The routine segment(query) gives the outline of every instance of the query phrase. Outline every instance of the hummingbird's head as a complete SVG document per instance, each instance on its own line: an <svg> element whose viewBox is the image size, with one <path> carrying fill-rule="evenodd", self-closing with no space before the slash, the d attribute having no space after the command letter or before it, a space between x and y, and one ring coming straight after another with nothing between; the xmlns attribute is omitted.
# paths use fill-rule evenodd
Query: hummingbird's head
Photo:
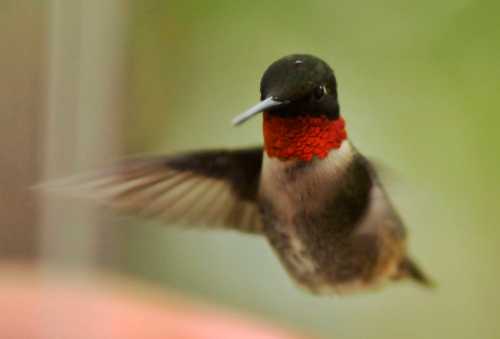
<svg viewBox="0 0 500 339"><path fill-rule="evenodd" d="M251 108L233 119L233 124L239 125L259 113L264 112L264 130L265 148L268 156L275 157L285 160L292 158L307 161L311 160L315 156L321 159L325 157L331 149L339 148L346 136L344 120L340 116L336 80L332 69L322 60L311 55L301 54L295 54L281 58L270 65L265 72L261 80L261 101Z"/></svg>
<svg viewBox="0 0 500 339"><path fill-rule="evenodd" d="M283 117L309 116L324 116L330 119L336 119L339 115L339 108L336 79L332 70L324 61L314 56L305 54L292 54L279 59L269 66L262 77L260 87L262 101L234 119L232 124L239 125L257 114L263 112Z"/></svg>
<svg viewBox="0 0 500 339"><path fill-rule="evenodd" d="M336 119L339 114L339 106L337 98L337 83L332 69L322 60L316 57L309 55L290 55L282 58L271 64L265 72L261 80L261 100L265 100L271 98L275 101L284 103L270 109L268 113L284 116L311 115L315 116L324 115L332 119Z"/></svg>

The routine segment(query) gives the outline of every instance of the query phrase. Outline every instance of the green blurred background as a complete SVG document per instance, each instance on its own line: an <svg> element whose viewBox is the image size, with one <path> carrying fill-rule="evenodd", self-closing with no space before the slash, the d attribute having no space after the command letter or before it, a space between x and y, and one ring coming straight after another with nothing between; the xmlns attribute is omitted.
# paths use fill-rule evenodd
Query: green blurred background
<svg viewBox="0 0 500 339"><path fill-rule="evenodd" d="M230 119L257 101L260 76L272 61L289 53L311 53L323 58L334 68L339 84L340 104L351 140L365 154L379 160L389 169L388 188L410 231L410 245L413 255L437 283L437 289L429 291L408 283L392 284L379 291L348 296L316 297L298 289L288 277L264 239L225 231L182 230L153 221L114 219L116 240L125 247L114 268L205 301L223 305L324 338L500 338L499 256L500 184L500 42L500 3L492 0L391 1L228 1L145 0L127 2L127 20L123 45L126 52L123 81L126 103L121 120L125 153L165 153L202 148L237 147L261 143L260 118L238 128L231 127ZM97 122L88 117L82 122L99 130Z"/></svg>
<svg viewBox="0 0 500 339"><path fill-rule="evenodd" d="M295 287L263 239L223 232L182 231L139 222L129 226L129 267L138 274L210 301L237 307L328 338L500 338L498 283L499 279L500 161L500 102L500 42L499 3L495 1L298 1L246 2L217 0L208 2L149 0L135 3L131 11L131 89L133 105L126 121L127 145L131 153L148 151L161 152L217 147L236 147L261 143L260 118L233 129L229 123L231 117L257 101L260 76L273 60L290 53L311 53L324 58L334 69L338 78L341 107L351 140L365 153L385 163L394 178L387 186L410 229L412 253L439 284L435 291L427 291L410 284L395 284L375 293L329 298L312 296Z"/></svg>

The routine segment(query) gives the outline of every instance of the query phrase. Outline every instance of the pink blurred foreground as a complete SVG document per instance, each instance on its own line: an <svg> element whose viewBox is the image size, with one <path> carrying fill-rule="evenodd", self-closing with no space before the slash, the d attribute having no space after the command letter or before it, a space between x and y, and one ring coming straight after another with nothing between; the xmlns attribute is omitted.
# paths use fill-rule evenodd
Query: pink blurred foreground
<svg viewBox="0 0 500 339"><path fill-rule="evenodd" d="M158 338L167 339L219 339L223 338L246 339L285 339L300 338L280 329L241 317L183 301L178 297L170 296L150 289L131 287L131 283L121 284L87 284L71 282L54 278L44 278L41 274L26 270L3 268L0 272L0 307L2 308L0 320L0 338L5 339L92 339L96 338L115 339L153 339Z"/></svg>

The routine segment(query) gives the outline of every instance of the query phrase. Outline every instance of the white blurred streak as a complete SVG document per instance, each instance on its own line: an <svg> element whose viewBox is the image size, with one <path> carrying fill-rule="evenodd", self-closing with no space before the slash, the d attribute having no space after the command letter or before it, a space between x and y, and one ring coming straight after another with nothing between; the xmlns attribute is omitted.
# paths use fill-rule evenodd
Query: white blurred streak
<svg viewBox="0 0 500 339"><path fill-rule="evenodd" d="M50 0L49 4L48 67L48 92L46 125L43 135L43 165L44 179L53 179L74 174L75 172L108 164L112 156L118 153L121 127L120 114L125 106L123 72L125 56L126 14L126 0ZM111 236L98 213L90 206L57 196L46 196L42 203L42 253L47 273L56 266L59 271L62 267L90 276L97 262L102 259L104 239ZM47 338L54 338L49 328L64 325L63 314L48 314Z"/></svg>
<svg viewBox="0 0 500 339"><path fill-rule="evenodd" d="M78 171L106 164L112 155L117 155L121 124L119 120L120 113L127 104L123 101L124 83L122 78L125 58L126 6L125 0L102 1L98 0L50 0L49 5L48 90L47 119L43 137L44 153L43 167L45 180L73 174ZM103 251L102 246L111 247L104 239L113 237L110 231L106 232L103 220L93 208L62 197L49 197L42 202L42 252L47 274L53 268L77 271L90 279L96 263L102 259L103 253L108 255L113 252L108 248ZM63 332L64 318L72 315L50 312L50 301L47 301L46 319L42 331L46 338L52 338ZM91 326L92 320L90 314L87 322Z"/></svg>

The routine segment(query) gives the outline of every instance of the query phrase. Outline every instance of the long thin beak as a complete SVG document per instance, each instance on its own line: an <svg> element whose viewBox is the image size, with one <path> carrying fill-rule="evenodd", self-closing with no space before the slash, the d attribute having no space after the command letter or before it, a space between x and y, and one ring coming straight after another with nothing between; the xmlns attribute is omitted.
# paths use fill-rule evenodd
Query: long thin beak
<svg viewBox="0 0 500 339"><path fill-rule="evenodd" d="M232 121L233 125L237 126L241 124L257 114L262 112L268 109L282 105L288 103L286 102L274 100L271 96L262 101L257 104L246 111L235 117Z"/></svg>

